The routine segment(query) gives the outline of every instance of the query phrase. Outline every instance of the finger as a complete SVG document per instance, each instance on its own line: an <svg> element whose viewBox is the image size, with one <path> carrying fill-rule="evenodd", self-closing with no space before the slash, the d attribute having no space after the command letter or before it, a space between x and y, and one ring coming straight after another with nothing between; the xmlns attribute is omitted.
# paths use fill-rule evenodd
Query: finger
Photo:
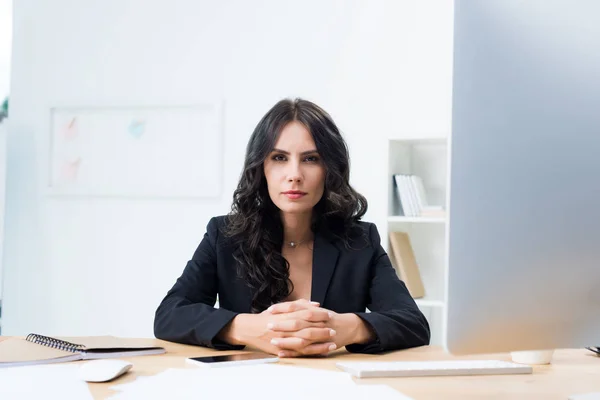
<svg viewBox="0 0 600 400"><path fill-rule="evenodd" d="M293 301L300 305L313 306L320 306L320 303L315 301L313 301L306 299L299 299L295 301Z"/></svg>
<svg viewBox="0 0 600 400"><path fill-rule="evenodd" d="M286 338L273 338L270 343L280 349L285 350L294 350L298 351L312 343L307 340L302 338L296 337L288 337Z"/></svg>
<svg viewBox="0 0 600 400"><path fill-rule="evenodd" d="M287 313L311 307L319 306L320 304L317 302L312 302L305 299L294 300L296 301L278 303L271 306L266 310L272 314Z"/></svg>
<svg viewBox="0 0 600 400"><path fill-rule="evenodd" d="M326 354L331 351L335 350L337 346L334 342L312 343L305 339L294 337L290 337L286 338L275 338L270 342L284 351L292 350L305 355Z"/></svg>
<svg viewBox="0 0 600 400"><path fill-rule="evenodd" d="M274 338L271 340L271 344L283 350L293 350L299 352L303 354L322 354L323 352L335 350L337 348L336 344L330 341L323 343L314 343L306 339L301 338L297 337L288 337L286 338ZM308 350L304 349L308 348ZM305 351L309 351L308 353Z"/></svg>
<svg viewBox="0 0 600 400"><path fill-rule="evenodd" d="M298 337L307 340L311 342L325 342L330 341L332 337L336 336L336 331L332 329L328 328L307 328L301 330L294 333L293 337Z"/></svg>
<svg viewBox="0 0 600 400"><path fill-rule="evenodd" d="M300 351L303 355L327 355L329 352L334 351L337 347L335 343L331 342L327 342L325 343L314 343L307 346Z"/></svg>
<svg viewBox="0 0 600 400"><path fill-rule="evenodd" d="M302 354L296 351L290 350L280 350L277 354L278 357L281 358L290 358L302 356Z"/></svg>
<svg viewBox="0 0 600 400"><path fill-rule="evenodd" d="M272 321L267 324L267 328L273 331L284 332L295 332L303 329L312 328L325 328L325 322L312 322L301 319L286 319L279 321Z"/></svg>
<svg viewBox="0 0 600 400"><path fill-rule="evenodd" d="M268 312L272 314L289 313L295 311L299 309L298 305L292 302L286 302L282 303L274 304L267 309Z"/></svg>
<svg viewBox="0 0 600 400"><path fill-rule="evenodd" d="M306 321L315 322L327 322L332 317L332 313L328 310L321 308L312 308L310 309L305 309L294 312L290 314L290 319L301 319Z"/></svg>

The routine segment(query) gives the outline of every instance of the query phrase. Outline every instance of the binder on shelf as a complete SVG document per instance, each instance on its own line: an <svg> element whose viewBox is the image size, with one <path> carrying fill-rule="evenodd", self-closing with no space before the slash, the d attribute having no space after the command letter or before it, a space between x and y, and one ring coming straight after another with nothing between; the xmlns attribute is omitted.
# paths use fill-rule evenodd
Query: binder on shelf
<svg viewBox="0 0 600 400"><path fill-rule="evenodd" d="M409 236L406 232L390 232L389 236L390 240L392 256L391 259L401 280L405 283L409 292L413 298L421 298L425 296L425 291L418 265L414 253Z"/></svg>
<svg viewBox="0 0 600 400"><path fill-rule="evenodd" d="M422 179L419 175L396 174L392 177L394 178L396 194L402 209L402 214L407 217L445 217L446 213L442 206L438 206L430 205L427 196L424 184Z"/></svg>
<svg viewBox="0 0 600 400"><path fill-rule="evenodd" d="M421 177L416 175L411 175L410 178L413 185L416 198L420 211L429 206L427 197L426 192L423 181Z"/></svg>
<svg viewBox="0 0 600 400"><path fill-rule="evenodd" d="M403 215L408 217L415 216L415 210L413 210L412 202L410 200L410 195L406 181L404 175L396 174L394 178L396 188L396 192L401 206Z"/></svg>

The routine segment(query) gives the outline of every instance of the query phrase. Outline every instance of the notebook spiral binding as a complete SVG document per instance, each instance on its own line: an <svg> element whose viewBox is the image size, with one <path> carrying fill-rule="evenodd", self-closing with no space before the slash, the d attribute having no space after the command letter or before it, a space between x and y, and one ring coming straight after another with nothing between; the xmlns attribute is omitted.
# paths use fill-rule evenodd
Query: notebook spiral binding
<svg viewBox="0 0 600 400"><path fill-rule="evenodd" d="M65 351L73 352L74 353L85 349L85 346L53 338L37 334L29 334L26 338L27 341Z"/></svg>

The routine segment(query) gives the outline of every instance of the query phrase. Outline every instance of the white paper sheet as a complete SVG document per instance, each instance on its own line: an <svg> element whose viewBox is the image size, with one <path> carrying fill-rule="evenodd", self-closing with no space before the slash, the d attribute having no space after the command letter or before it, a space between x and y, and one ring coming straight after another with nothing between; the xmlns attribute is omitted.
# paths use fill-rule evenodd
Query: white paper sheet
<svg viewBox="0 0 600 400"><path fill-rule="evenodd" d="M600 392L592 392L590 393L586 393L574 395L569 396L568 400L600 400Z"/></svg>
<svg viewBox="0 0 600 400"><path fill-rule="evenodd" d="M109 398L113 400L174 398L181 399L216 398L242 398L246 400L263 400L267 398L284 398L288 400L331 400L337 398L352 400L409 400L411 399L386 385L357 385L348 374L341 372L318 370L300 367L271 365L249 365L243 366L216 368L169 369L154 376L140 377L135 381L127 384L113 386L112 388L121 392Z"/></svg>
<svg viewBox="0 0 600 400"><path fill-rule="evenodd" d="M79 365L69 364L61 365L44 365L17 367L0 368L0 399L22 400L41 399L93 399L86 382L80 379L78 375Z"/></svg>

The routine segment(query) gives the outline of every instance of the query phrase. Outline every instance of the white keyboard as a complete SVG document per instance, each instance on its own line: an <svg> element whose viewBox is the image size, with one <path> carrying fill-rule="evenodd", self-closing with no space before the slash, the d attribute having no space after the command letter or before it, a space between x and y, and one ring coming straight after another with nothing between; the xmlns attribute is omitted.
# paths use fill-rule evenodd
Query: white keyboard
<svg viewBox="0 0 600 400"><path fill-rule="evenodd" d="M449 361L404 361L382 362L340 362L336 363L337 367L359 378L376 377L404 377L437 376L480 375L521 374L529 374L533 372L531 366L510 362L495 360L451 360Z"/></svg>

